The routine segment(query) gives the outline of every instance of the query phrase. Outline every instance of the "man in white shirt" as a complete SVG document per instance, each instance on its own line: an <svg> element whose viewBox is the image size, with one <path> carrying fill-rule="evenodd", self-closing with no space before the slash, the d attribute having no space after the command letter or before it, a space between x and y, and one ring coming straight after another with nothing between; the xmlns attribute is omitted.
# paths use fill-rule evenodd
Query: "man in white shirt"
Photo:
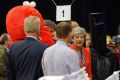
<svg viewBox="0 0 120 80"><path fill-rule="evenodd" d="M56 32L58 40L54 45L46 49L43 55L42 62L42 66L43 72L45 76L50 76L55 75L53 76L60 75L69 74L76 71L80 69L79 62L79 57L77 53L76 53L71 49L67 46L67 43L71 40L72 36L71 30L72 32L71 25L71 24L67 22L61 22L57 25L56 30Z"/></svg>

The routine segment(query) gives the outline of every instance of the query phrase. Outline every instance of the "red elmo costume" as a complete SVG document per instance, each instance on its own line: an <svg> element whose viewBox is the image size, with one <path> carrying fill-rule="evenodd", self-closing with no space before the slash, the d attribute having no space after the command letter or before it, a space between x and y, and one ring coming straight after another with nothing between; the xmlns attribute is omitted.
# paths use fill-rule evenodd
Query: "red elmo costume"
<svg viewBox="0 0 120 80"><path fill-rule="evenodd" d="M36 16L40 18L42 27L41 26L40 33L41 40L44 44L45 43L49 45L52 45L53 43L52 35L51 34L50 29L46 26L44 25L44 21L39 11L34 8L35 7L30 6L26 6L20 5L22 6L17 6L11 9L8 13L6 17L6 27L7 31L11 38L12 38L13 42L16 42L24 39L25 38L24 27L24 19L29 16L31 15Z"/></svg>

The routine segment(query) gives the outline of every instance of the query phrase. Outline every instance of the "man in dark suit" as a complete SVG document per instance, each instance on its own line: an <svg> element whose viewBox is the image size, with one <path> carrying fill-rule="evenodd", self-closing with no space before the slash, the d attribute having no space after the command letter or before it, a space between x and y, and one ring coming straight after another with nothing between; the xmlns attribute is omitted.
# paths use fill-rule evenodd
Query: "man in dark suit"
<svg viewBox="0 0 120 80"><path fill-rule="evenodd" d="M18 42L11 46L8 57L7 74L7 80L36 80L40 77L44 75L43 74L41 66L41 59L44 51L48 46L43 44L38 41L39 37L40 23L40 19L38 17L34 16L30 16L26 18L25 17L24 24L24 31L26 35L26 38L23 40L19 42Z"/></svg>

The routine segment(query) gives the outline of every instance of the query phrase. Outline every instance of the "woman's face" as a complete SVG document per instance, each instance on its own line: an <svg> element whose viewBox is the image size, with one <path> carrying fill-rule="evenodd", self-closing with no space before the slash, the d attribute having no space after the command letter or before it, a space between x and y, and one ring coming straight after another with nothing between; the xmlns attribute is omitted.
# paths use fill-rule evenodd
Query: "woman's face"
<svg viewBox="0 0 120 80"><path fill-rule="evenodd" d="M86 37L86 47L90 47L91 43L91 39L90 34L87 34Z"/></svg>
<svg viewBox="0 0 120 80"><path fill-rule="evenodd" d="M80 34L77 34L73 36L73 40L74 44L78 47L82 47L84 43L84 40L85 38L83 33L78 33Z"/></svg>

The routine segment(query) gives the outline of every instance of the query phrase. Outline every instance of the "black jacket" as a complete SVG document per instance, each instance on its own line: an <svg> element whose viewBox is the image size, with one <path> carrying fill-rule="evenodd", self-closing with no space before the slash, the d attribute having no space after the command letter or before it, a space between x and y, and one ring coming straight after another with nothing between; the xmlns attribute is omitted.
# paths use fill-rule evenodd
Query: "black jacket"
<svg viewBox="0 0 120 80"><path fill-rule="evenodd" d="M91 64L92 62L92 70L93 80L104 80L109 76L115 71L119 70L119 62L118 58L113 54L115 53L113 53L108 49L107 48L103 50L100 51L96 49L92 48L91 49L92 59Z"/></svg>
<svg viewBox="0 0 120 80"><path fill-rule="evenodd" d="M26 38L26 39L13 45L10 49L8 57L8 62L9 60L7 67L7 80L36 80L40 77L44 75L43 74L41 64L41 59L44 51L48 46L43 44L39 42L33 38L29 37Z"/></svg>

